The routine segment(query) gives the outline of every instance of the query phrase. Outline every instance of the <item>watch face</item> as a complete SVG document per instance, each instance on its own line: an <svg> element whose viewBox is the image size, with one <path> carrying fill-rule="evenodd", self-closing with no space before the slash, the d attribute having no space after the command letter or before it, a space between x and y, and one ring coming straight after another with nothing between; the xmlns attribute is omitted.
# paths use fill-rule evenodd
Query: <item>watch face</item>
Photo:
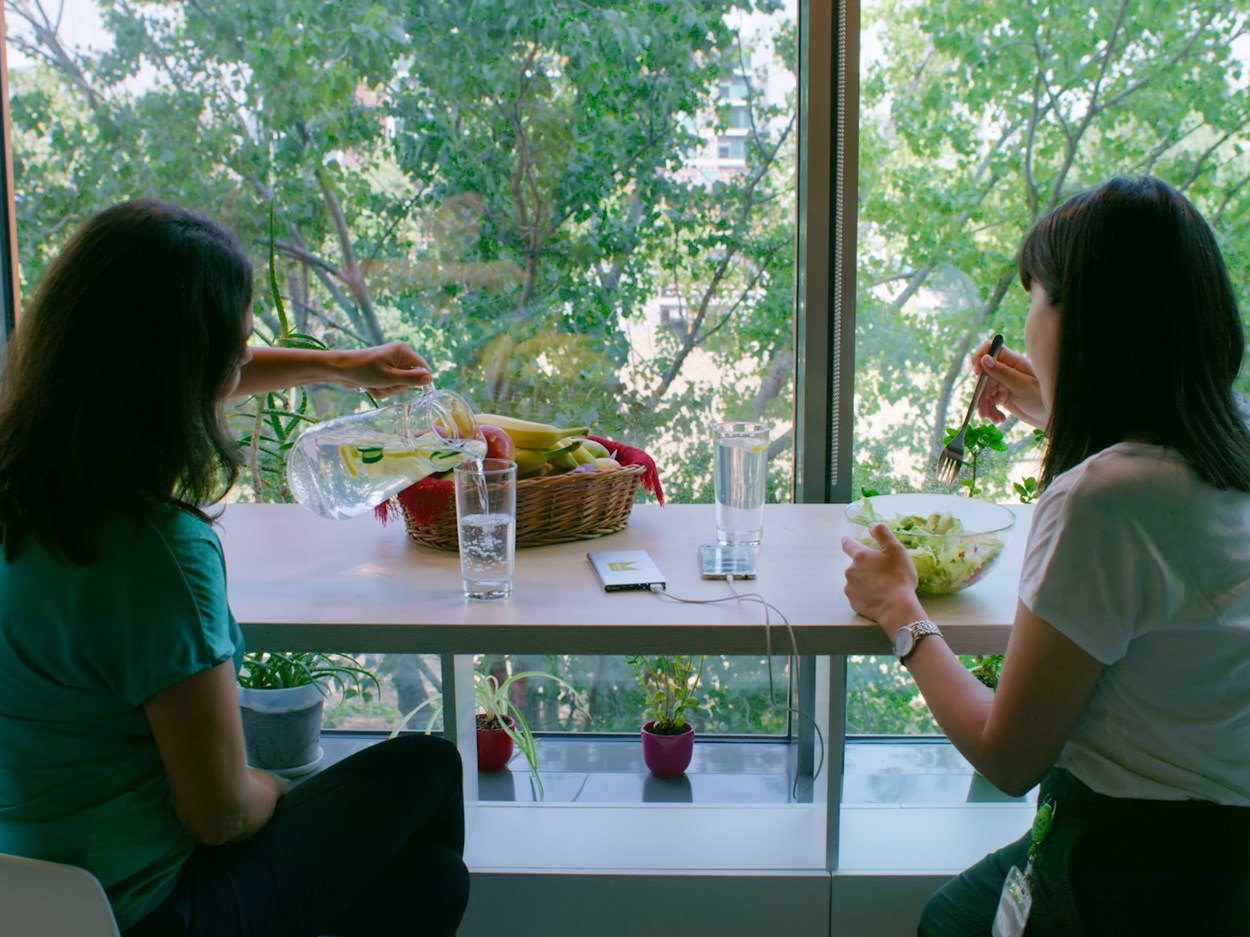
<svg viewBox="0 0 1250 937"><path fill-rule="evenodd" d="M895 655L900 658L904 658L912 651L915 640L910 627L903 627L896 632L893 641L893 647Z"/></svg>

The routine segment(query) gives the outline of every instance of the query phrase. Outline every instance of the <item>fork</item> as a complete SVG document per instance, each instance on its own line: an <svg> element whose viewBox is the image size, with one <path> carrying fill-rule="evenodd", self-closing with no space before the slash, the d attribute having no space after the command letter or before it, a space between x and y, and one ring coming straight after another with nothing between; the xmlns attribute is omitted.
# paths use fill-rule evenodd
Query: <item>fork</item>
<svg viewBox="0 0 1250 937"><path fill-rule="evenodd" d="M965 452L964 446L966 429L978 402L983 392L986 381L986 375L983 369L974 389L967 411L957 433L939 454L936 467L936 474L939 481L944 484L952 484L963 464ZM993 338L987 354L996 358L1004 342L1003 334L996 334Z"/></svg>

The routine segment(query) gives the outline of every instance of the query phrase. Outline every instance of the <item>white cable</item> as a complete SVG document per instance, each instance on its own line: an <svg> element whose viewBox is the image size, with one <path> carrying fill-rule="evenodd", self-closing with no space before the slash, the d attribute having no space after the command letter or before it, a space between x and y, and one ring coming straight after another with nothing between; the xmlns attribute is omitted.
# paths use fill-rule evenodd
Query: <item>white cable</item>
<svg viewBox="0 0 1250 937"><path fill-rule="evenodd" d="M813 786L823 767L825 756L825 743L819 726L811 716L798 709L775 701L775 689L771 667L772 650L771 645L771 612L775 612L784 624L789 636L794 659L799 657L796 637L791 624L781 610L764 598L760 592L740 593L733 588L734 576L726 575L725 580L731 592L731 596L709 599L693 599L676 596L659 584L652 584L649 588L653 594L684 604L717 604L729 601L749 601L756 602L763 607L765 619L766 669L768 677L769 692L768 697L770 705L782 708L788 713L792 713L811 723L820 744L820 755L812 779ZM798 800L798 774L791 791L793 799Z"/></svg>

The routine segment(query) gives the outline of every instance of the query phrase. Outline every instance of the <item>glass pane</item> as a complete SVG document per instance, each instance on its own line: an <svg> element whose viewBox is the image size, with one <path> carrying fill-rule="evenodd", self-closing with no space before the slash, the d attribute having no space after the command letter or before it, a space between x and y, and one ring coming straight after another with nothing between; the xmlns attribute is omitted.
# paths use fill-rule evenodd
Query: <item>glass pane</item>
<svg viewBox="0 0 1250 937"><path fill-rule="evenodd" d="M234 0L206 6L168 1L134 5L70 0L14 5L8 22L22 281L28 288L78 220L125 197L155 194L208 212L237 228L253 251L258 271L257 334L268 342L303 334L336 347L408 340L433 364L440 385L462 391L483 411L577 427L646 449L656 458L667 496L675 500L710 500L708 424L718 418L766 418L776 427L770 499L789 499L791 466L795 95L793 10L741 0L673 3L661 17L644 4L589 5L573 0L432 0L415 6L395 0L361 0L347 17L360 27L345 31L342 5L309 5L300 21L285 7ZM732 142L729 163L718 157L718 133L731 118L721 106L722 86L752 131ZM360 398L317 389L306 414L320 417L359 405ZM287 320L279 315L266 277L271 249ZM260 498L284 498L277 475L262 473ZM679 312L659 300L666 290L681 300Z"/></svg>
<svg viewBox="0 0 1250 937"><path fill-rule="evenodd" d="M572 655L478 655L473 659L476 672L492 676L500 685L508 683L508 699L534 732L550 733L577 732L636 734L643 723L642 716L648 705L640 680L627 657ZM694 668L690 685L697 703L686 715L702 735L785 734L788 728L789 668L785 659L775 658L772 663L773 705L769 705L769 676L764 659L718 655L702 658L696 654L691 659ZM507 683L513 674L537 674Z"/></svg>
<svg viewBox="0 0 1250 937"><path fill-rule="evenodd" d="M1152 172L1182 189L1212 222L1230 259L1250 252L1250 228L1238 223L1250 205L1250 153L1244 115L1248 49L1245 4L1170 0L1143 6L1126 19L1106 4L1029 5L925 0L864 0L863 9L856 373L856 486L891 491L940 489L932 468L945 431L962 419L973 383L967 365L969 351L996 331L1021 351L1027 301L1015 275L1014 254L1030 223L1073 192L1122 172ZM1032 429L1011 419L1003 427L1007 450L986 451L975 482L982 497L1016 500L1015 485L1036 474L1037 447ZM1232 263L1244 310L1250 294L1250 271Z"/></svg>
<svg viewBox="0 0 1250 937"><path fill-rule="evenodd" d="M1250 141L1244 107L1250 51L1250 15L1243 4L1173 1L1136 6L1127 19L1107 4L1030 5L936 0L863 0L862 35L854 489L888 492L944 489L998 501L1030 501L1040 448L1035 432L1012 418L1001 426L1005 449L986 448L951 489L939 484L932 470L945 433L962 419L974 383L967 365L970 350L998 331L1020 352L1028 302L1015 273L1014 256L1023 235L1037 218L1075 192L1121 172L1153 172L1184 191L1210 220L1226 253L1244 311L1250 308L1250 267L1237 259L1250 256L1250 228L1241 222L1250 206ZM912 734L937 731L909 677L887 658L855 658L850 665L848 707L851 732Z"/></svg>
<svg viewBox="0 0 1250 937"><path fill-rule="evenodd" d="M711 501L711 423L719 419L765 419L774 426L768 500L790 500L794 356L795 4L677 0L659 17L649 4L586 4L577 0L441 0L305 5L300 20L285 6L237 0L200 4L159 0L138 4L67 0L10 5L8 31L21 276L27 290L78 221L123 198L152 194L205 211L236 228L251 251L258 275L255 312L259 342L315 341L335 348L407 340L432 363L438 385L463 392L480 411L591 429L595 435L643 448L655 458L668 500ZM284 455L307 422L369 405L358 395L331 386L238 402L231 419L250 456L236 499L285 500ZM591 693L597 705L583 727L539 700L533 715L542 730L637 731L637 697L622 689L624 661L560 658L544 665ZM709 731L775 733L786 724L759 706L762 668L758 660L717 658L708 673ZM384 701L341 708L333 718L342 725L381 727L438 690L439 671L426 660L374 660L384 682Z"/></svg>

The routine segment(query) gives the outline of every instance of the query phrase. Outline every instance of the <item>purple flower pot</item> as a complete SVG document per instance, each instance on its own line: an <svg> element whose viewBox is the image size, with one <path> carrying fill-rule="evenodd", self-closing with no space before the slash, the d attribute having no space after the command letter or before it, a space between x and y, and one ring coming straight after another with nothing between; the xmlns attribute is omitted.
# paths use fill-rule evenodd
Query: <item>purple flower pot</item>
<svg viewBox="0 0 1250 937"><path fill-rule="evenodd" d="M649 722L642 727L641 733L643 757L645 764L654 775L661 778L676 778L682 776L691 760L695 735L693 726L687 723L681 733L674 735L657 734L652 731L655 722Z"/></svg>

